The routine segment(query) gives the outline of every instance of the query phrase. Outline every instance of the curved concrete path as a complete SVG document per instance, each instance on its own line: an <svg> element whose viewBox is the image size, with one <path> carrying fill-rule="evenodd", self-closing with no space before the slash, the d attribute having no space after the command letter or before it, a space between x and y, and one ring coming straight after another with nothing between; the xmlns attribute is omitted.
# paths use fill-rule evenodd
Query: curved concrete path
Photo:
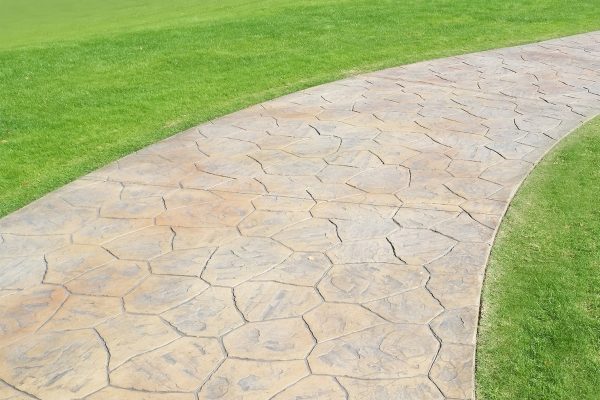
<svg viewBox="0 0 600 400"><path fill-rule="evenodd" d="M480 291L490 244L509 200L530 169L554 143L600 110L600 32L534 44L443 59L358 76L289 95L207 123L147 148L72 183L0 221L0 398L5 399L322 399L467 399L473 397L473 364Z"/></svg>

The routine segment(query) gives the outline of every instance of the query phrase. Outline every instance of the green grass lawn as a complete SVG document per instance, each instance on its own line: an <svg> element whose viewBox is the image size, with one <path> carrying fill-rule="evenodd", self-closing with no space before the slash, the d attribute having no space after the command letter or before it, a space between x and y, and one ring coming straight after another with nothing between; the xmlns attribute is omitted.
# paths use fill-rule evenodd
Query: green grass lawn
<svg viewBox="0 0 600 400"><path fill-rule="evenodd" d="M477 370L479 400L543 400L597 400L600 395L600 119L599 117L568 137L535 169L515 198L502 225L490 259L483 295L483 309L478 341Z"/></svg>
<svg viewBox="0 0 600 400"><path fill-rule="evenodd" d="M450 55L600 29L600 8L597 0L579 0L576 5L568 0L377 0L235 0L86 0L0 0L0 216L5 214L99 166L185 128L272 97L362 71Z"/></svg>

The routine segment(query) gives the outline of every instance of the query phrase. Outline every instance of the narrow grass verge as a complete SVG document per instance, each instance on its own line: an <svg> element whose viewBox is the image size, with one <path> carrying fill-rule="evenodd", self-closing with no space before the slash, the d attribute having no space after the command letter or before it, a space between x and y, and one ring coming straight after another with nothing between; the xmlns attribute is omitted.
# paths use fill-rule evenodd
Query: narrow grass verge
<svg viewBox="0 0 600 400"><path fill-rule="evenodd" d="M483 293L483 306L479 332L477 356L478 400L532 400L553 399L594 400L600 397L600 140L600 118L596 118L573 133L555 148L534 170L515 197L502 224L490 258Z"/></svg>

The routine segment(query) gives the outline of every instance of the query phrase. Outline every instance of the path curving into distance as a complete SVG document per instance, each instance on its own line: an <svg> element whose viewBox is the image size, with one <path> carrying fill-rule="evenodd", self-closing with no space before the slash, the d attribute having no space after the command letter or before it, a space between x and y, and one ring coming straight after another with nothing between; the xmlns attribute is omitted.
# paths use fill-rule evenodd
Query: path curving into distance
<svg viewBox="0 0 600 400"><path fill-rule="evenodd" d="M0 221L0 399L186 399L473 399L473 368L480 290L490 246L507 204L528 172L549 148L588 118L600 113L600 31L546 42L425 62L362 75L298 92L204 124L142 150L84 177Z"/></svg>

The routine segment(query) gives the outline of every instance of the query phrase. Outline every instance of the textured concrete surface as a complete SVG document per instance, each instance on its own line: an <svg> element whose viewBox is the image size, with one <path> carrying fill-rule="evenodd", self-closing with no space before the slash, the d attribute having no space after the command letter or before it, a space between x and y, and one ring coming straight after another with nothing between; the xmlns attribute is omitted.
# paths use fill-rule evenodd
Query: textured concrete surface
<svg viewBox="0 0 600 400"><path fill-rule="evenodd" d="M0 221L0 399L203 399L473 399L473 366L480 291L490 245L507 204L524 177L551 146L591 116L600 113L600 32L552 41L437 60L366 74L298 92L204 124L140 151L80 179Z"/></svg>

